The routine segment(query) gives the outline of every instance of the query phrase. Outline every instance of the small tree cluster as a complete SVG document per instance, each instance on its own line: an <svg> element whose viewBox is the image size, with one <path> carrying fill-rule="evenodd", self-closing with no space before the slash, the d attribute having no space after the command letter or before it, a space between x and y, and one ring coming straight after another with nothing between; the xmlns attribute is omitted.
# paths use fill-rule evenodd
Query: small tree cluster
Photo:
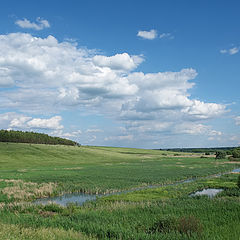
<svg viewBox="0 0 240 240"><path fill-rule="evenodd" d="M235 158L240 158L240 150L238 149L234 149L232 153L232 157Z"/></svg>
<svg viewBox="0 0 240 240"><path fill-rule="evenodd" d="M224 159L226 156L226 152L222 151L217 151L216 154L216 159Z"/></svg>

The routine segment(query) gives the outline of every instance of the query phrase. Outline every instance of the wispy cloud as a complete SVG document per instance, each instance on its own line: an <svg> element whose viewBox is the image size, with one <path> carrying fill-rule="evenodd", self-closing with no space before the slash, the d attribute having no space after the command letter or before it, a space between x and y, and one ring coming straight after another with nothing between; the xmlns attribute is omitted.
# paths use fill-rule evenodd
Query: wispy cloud
<svg viewBox="0 0 240 240"><path fill-rule="evenodd" d="M99 129L88 129L87 128L86 133L96 133L103 132L103 130Z"/></svg>
<svg viewBox="0 0 240 240"><path fill-rule="evenodd" d="M105 141L115 141L115 140L119 141L123 141L124 140L125 141L126 140L130 141L133 140L133 135L122 135L118 136L112 136L104 138Z"/></svg>
<svg viewBox="0 0 240 240"><path fill-rule="evenodd" d="M138 31L137 37L138 36L145 39L152 40L156 38L157 36L157 31L153 29L149 31Z"/></svg>
<svg viewBox="0 0 240 240"><path fill-rule="evenodd" d="M165 39L163 38L168 39L174 39L174 36L170 33L163 33L159 35L160 40L161 39Z"/></svg>
<svg viewBox="0 0 240 240"><path fill-rule="evenodd" d="M236 116L238 117L235 117L235 124L239 126L240 126L240 116Z"/></svg>
<svg viewBox="0 0 240 240"><path fill-rule="evenodd" d="M22 28L34 29L35 30L41 30L45 28L49 28L50 26L49 22L46 20L39 17L36 20L36 22L31 22L27 19L25 18L22 20L18 20L14 23L17 25Z"/></svg>
<svg viewBox="0 0 240 240"><path fill-rule="evenodd" d="M220 53L225 54L233 55L238 53L240 49L240 47L235 47L228 49L224 49L220 50Z"/></svg>

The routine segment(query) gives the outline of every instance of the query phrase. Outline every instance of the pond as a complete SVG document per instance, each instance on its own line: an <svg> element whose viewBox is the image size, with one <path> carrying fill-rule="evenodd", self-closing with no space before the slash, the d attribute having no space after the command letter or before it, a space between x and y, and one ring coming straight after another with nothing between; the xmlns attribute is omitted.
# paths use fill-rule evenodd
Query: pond
<svg viewBox="0 0 240 240"><path fill-rule="evenodd" d="M216 189L210 188L208 189L204 189L200 191L198 191L194 193L190 194L191 197L198 196L206 195L207 196L210 198L213 198L214 197L219 193L223 191L223 189Z"/></svg>
<svg viewBox="0 0 240 240"><path fill-rule="evenodd" d="M69 194L65 194L61 196L46 198L37 199L37 200L32 203L35 204L39 204L46 205L52 203L54 203L62 206L66 206L70 203L81 205L86 202L89 201L96 200L97 196L101 196L99 195L93 195L81 193L73 193Z"/></svg>

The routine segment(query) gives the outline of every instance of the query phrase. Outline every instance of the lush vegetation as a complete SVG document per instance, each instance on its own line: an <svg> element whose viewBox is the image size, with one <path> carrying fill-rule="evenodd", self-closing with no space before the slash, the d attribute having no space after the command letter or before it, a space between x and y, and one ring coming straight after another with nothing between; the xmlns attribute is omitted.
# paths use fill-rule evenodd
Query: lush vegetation
<svg viewBox="0 0 240 240"><path fill-rule="evenodd" d="M201 177L230 171L240 165L229 163L224 159L215 159L212 155L202 159L199 154L174 153L169 151L163 151L121 148L93 147L55 146L26 144L0 143L0 239L89 239L93 238L102 239L182 239L231 239L236 240L240 235L240 191L237 186L238 174L228 174L221 177L201 178ZM87 203L83 206L76 206L72 204L66 207L62 207L52 204L44 206L38 206L26 203L39 196L57 195L63 192L81 191L88 192L110 192L150 185L160 185L194 177L199 177L198 181L187 183L131 192L124 194L103 197L94 202ZM191 192L208 187L221 188L225 189L216 198L210 199L204 196L198 197L188 197Z"/></svg>
<svg viewBox="0 0 240 240"><path fill-rule="evenodd" d="M233 158L237 158L240 159L240 148L235 148L232 152L232 156Z"/></svg>
<svg viewBox="0 0 240 240"><path fill-rule="evenodd" d="M66 139L58 137L53 137L46 134L41 133L29 132L18 131L10 130L0 130L0 142L7 142L22 143L41 144L50 144L57 145L55 144L68 145L79 145L79 144L71 140Z"/></svg>

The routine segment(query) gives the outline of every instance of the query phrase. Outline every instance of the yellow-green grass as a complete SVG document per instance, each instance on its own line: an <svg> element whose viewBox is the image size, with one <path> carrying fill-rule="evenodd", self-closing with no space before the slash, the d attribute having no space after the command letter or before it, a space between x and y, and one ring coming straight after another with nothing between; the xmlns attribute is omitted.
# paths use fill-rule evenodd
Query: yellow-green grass
<svg viewBox="0 0 240 240"><path fill-rule="evenodd" d="M0 239L3 240L56 240L94 240L94 238L93 238L72 230L66 230L54 228L46 228L42 227L35 229L37 228L30 228L32 227L25 228L18 225L10 224L4 224L0 223Z"/></svg>
<svg viewBox="0 0 240 240"><path fill-rule="evenodd" d="M39 191L44 195L54 195L64 192L78 191L95 192L119 191L144 186L170 183L189 178L205 176L228 171L239 165L233 164L228 164L226 160L216 160L212 157L202 158L196 154L179 154L163 151L125 148L56 146L4 143L0 143L0 239L84 239L94 237L98 239L113 239L152 240L162 239L169 240L200 239L237 240L240 234L240 202L239 191L236 186L237 174L226 175L219 178L207 179L200 179L196 182L139 191L101 198L94 202L87 203L83 206L70 205L66 208L54 205L37 206L24 203L39 196ZM224 192L214 199L209 199L205 197L190 198L188 194L206 187L224 188Z"/></svg>

